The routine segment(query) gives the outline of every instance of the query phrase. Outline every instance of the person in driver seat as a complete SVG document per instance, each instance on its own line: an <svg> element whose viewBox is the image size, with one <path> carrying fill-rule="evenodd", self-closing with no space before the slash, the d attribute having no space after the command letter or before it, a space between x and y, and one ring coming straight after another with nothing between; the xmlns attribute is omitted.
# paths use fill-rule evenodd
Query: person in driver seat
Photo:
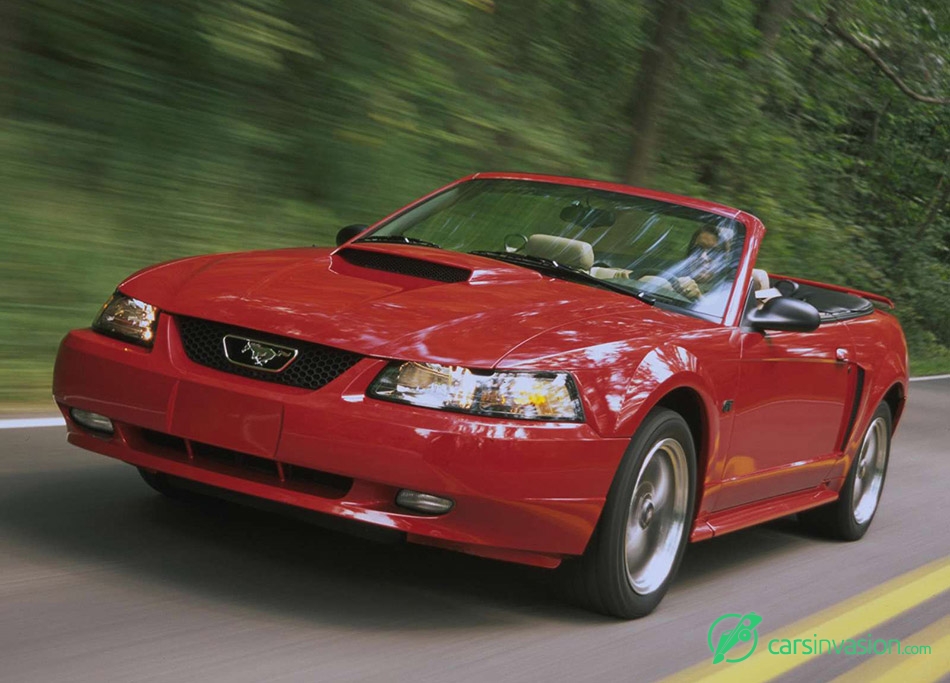
<svg viewBox="0 0 950 683"><path fill-rule="evenodd" d="M700 298L716 284L724 269L724 264L729 245L722 238L718 229L714 225L704 224L695 231L689 241L684 259L661 275L649 275L639 278L641 282L651 283L661 288L665 286L671 288L680 295L694 301Z"/></svg>
<svg viewBox="0 0 950 683"><path fill-rule="evenodd" d="M721 238L719 230L713 225L704 224L693 233L687 248L687 260L688 266L684 274L700 285L706 284L712 281L721 269L721 262L726 250L726 246Z"/></svg>

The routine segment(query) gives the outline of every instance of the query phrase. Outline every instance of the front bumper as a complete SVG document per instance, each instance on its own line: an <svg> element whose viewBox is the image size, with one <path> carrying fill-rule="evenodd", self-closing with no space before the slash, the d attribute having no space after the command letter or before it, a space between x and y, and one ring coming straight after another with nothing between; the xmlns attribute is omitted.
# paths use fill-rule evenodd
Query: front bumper
<svg viewBox="0 0 950 683"><path fill-rule="evenodd" d="M548 567L556 567L562 557L582 553L597 522L611 481L629 441L601 437L587 424L539 423L468 416L369 399L364 392L387 361L366 358L319 390L311 391L237 376L192 363L182 350L174 317L162 315L154 349L148 350L83 329L69 333L60 346L54 373L54 395L67 420L68 438L72 444L142 467L208 485L405 533L409 541L442 546L478 555ZM395 495L403 487L454 499L454 509L441 516L416 515L395 505ZM69 407L105 414L115 422L115 435L107 436L88 431L70 419Z"/></svg>

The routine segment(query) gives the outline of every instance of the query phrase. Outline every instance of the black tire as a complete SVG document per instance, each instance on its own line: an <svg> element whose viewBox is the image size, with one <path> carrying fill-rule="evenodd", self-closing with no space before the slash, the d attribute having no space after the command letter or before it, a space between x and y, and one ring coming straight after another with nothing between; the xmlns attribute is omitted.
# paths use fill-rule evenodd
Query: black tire
<svg viewBox="0 0 950 683"><path fill-rule="evenodd" d="M188 492L176 487L169 476L161 472L146 469L139 466L138 471L144 481L153 489L159 493L170 498L181 501L189 499Z"/></svg>
<svg viewBox="0 0 950 683"><path fill-rule="evenodd" d="M886 402L882 402L877 408L869 423L860 447L852 462L838 498L834 503L800 513L799 520L804 527L815 534L844 541L856 541L863 537L873 521L884 486L889 459L892 430L892 418L890 408ZM883 463L873 505L870 510L864 509L862 514L858 514L860 507L860 493L855 488L855 480L862 469L862 454L864 456L872 438L877 448L878 442L883 439ZM865 461L864 468L869 465Z"/></svg>
<svg viewBox="0 0 950 683"><path fill-rule="evenodd" d="M565 563L560 571L568 595L575 602L593 611L624 619L644 617L655 609L671 584L681 562L692 524L696 487L696 455L692 436L686 421L676 412L658 407L648 415L633 438L622 460L610 489L599 523L583 556ZM655 557L658 568L654 573L641 569L650 579L647 589L637 590L634 586L636 572L631 573L627 558L627 523L639 523L646 538L648 526L656 519L664 526L667 508L658 504L655 511L643 488L648 481L638 481L642 473L663 465L663 458L668 458L674 500L671 518L683 517L681 526L671 521L662 553L640 554L641 561L649 556L648 567ZM682 466L678 454L663 455L654 464L656 453L676 450L671 441L681 445ZM651 461L643 467L649 455Z"/></svg>

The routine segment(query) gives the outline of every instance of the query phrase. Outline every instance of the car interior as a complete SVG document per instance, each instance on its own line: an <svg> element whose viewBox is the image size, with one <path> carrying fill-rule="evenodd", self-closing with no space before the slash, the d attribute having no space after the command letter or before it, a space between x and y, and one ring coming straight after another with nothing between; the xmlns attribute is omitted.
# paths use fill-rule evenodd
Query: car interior
<svg viewBox="0 0 950 683"><path fill-rule="evenodd" d="M761 307L768 301L776 297L783 296L799 300L812 305L818 310L822 322L830 322L863 316L873 311L873 305L871 301L857 295L823 288L812 285L798 283L788 279L772 278L763 269L753 269L752 274L753 295L757 306Z"/></svg>
<svg viewBox="0 0 950 683"><path fill-rule="evenodd" d="M632 274L632 270L596 264L593 247L590 243L580 240L544 234L534 234L529 236L522 251L527 255L554 260L563 265L582 270L599 279L627 279Z"/></svg>
<svg viewBox="0 0 950 683"><path fill-rule="evenodd" d="M752 272L753 295L758 306L763 306L768 300L782 296L798 299L812 305L818 310L823 322L828 322L863 316L873 311L873 304L868 300L856 295L798 283L787 279L771 278L765 270L756 268ZM631 278L632 271L603 265L597 265L593 245L586 241L545 234L531 234L526 241L522 250L528 255L554 260L564 265L581 270L599 279ZM645 281L656 279L655 275L644 275L638 280Z"/></svg>

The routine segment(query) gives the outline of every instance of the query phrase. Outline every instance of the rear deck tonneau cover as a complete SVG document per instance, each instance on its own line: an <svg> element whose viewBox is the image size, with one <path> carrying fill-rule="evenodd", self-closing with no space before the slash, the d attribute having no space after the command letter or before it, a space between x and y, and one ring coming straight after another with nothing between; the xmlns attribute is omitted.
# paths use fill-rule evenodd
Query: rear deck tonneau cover
<svg viewBox="0 0 950 683"><path fill-rule="evenodd" d="M798 277L773 274L770 273L770 277L774 280L786 279L801 284L808 285L858 296L884 304L892 309L895 308L894 302L885 296L860 290L855 288L818 282Z"/></svg>

